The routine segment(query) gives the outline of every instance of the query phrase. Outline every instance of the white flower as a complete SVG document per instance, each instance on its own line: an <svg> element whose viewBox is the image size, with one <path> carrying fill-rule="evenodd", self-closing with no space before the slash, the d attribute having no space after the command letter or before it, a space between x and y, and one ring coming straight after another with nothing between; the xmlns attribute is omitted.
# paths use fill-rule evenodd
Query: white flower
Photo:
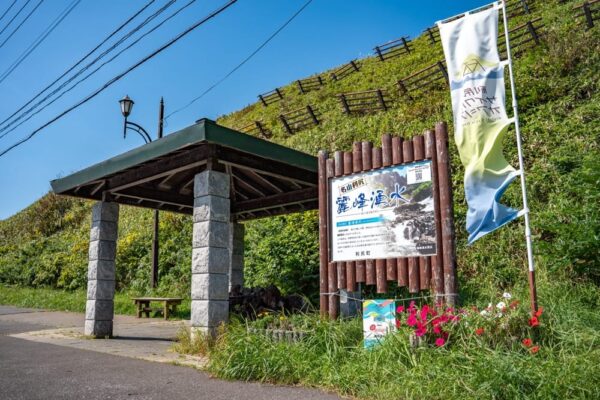
<svg viewBox="0 0 600 400"><path fill-rule="evenodd" d="M508 300L512 298L512 295L510 293L506 292L504 292L502 297Z"/></svg>
<svg viewBox="0 0 600 400"><path fill-rule="evenodd" d="M489 311L485 310L482 310L480 313L480 315L484 316L488 316L490 315Z"/></svg>
<svg viewBox="0 0 600 400"><path fill-rule="evenodd" d="M496 316L496 318L500 318L504 315L501 313L497 313Z"/></svg>
<svg viewBox="0 0 600 400"><path fill-rule="evenodd" d="M501 310L505 308L506 306L507 305L503 302L499 302L496 306L496 308Z"/></svg>

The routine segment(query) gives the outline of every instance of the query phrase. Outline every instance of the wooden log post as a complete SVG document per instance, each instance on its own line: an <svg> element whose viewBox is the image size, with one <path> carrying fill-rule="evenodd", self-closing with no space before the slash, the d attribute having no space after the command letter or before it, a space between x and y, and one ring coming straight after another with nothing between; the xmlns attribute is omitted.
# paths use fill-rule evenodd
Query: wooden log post
<svg viewBox="0 0 600 400"><path fill-rule="evenodd" d="M403 46L408 54L409 52L410 54L410 49L409 44L405 37L403 37L401 38L403 45Z"/></svg>
<svg viewBox="0 0 600 400"><path fill-rule="evenodd" d="M437 64L438 67L445 80L448 85L449 83L449 78L447 70L442 61L438 61Z"/></svg>
<svg viewBox="0 0 600 400"><path fill-rule="evenodd" d="M329 305L329 300L326 294L329 290L328 275L329 254L328 253L329 248L328 243L328 193L327 170L327 165L328 155L326 151L320 151L318 154L318 191L319 213L319 235L320 257L320 314L323 318L328 313Z"/></svg>
<svg viewBox="0 0 600 400"><path fill-rule="evenodd" d="M339 96L342 106L344 114L345 113L349 115L350 114L350 110L345 94L340 94Z"/></svg>
<svg viewBox="0 0 600 400"><path fill-rule="evenodd" d="M442 224L442 238L444 243L443 250L444 287L446 302L451 305L455 305L458 301L456 268L455 251L455 239L453 213L453 203L451 181L450 161L448 151L448 137L446 124L442 122L438 122L435 128L436 146L438 157L438 172L440 199L440 213Z"/></svg>
<svg viewBox="0 0 600 400"><path fill-rule="evenodd" d="M339 273L343 272L345 276L341 277L340 275L338 285L340 289L344 289L348 288L348 276L355 278L355 262L350 261L343 263L338 263L343 265L343 271L338 270ZM343 152L343 175L349 175L353 173L353 157L352 152Z"/></svg>
<svg viewBox="0 0 600 400"><path fill-rule="evenodd" d="M419 276L419 264L418 257L409 257L408 260L408 285L410 293L418 293L420 289ZM414 160L413 140L407 140L403 142L403 159L406 164Z"/></svg>
<svg viewBox="0 0 600 400"><path fill-rule="evenodd" d="M428 27L426 30L428 34L430 41L431 44L435 44L436 43L435 36L434 37L432 29Z"/></svg>
<svg viewBox="0 0 600 400"><path fill-rule="evenodd" d="M585 2L584 2L582 6L583 10L583 13L585 17L587 28L588 30L593 28L594 26L594 20L590 6L590 5L587 1Z"/></svg>
<svg viewBox="0 0 600 400"><path fill-rule="evenodd" d="M431 268L430 257L419 257L419 274L420 290L428 290L430 286L430 278ZM425 159L425 150L424 135L419 135L413 138L414 148L414 161L420 161Z"/></svg>
<svg viewBox="0 0 600 400"><path fill-rule="evenodd" d="M436 246L437 254L431 257L431 284L433 291L436 295L436 303L443 299L444 289L443 260L443 246L439 197L439 183L436 144L434 131L428 130L425 134L425 145L426 157L431 159L431 168L433 187L433 194L436 228Z"/></svg>
<svg viewBox="0 0 600 400"><path fill-rule="evenodd" d="M328 274L328 313L330 318L337 318L339 313L339 297L333 294L337 292L338 288L338 284L337 280L338 273L336 263L328 261L328 268L327 266ZM334 155L335 159L327 159L326 165L327 175L327 179L334 177L337 167L336 163L337 159L337 151Z"/></svg>
<svg viewBox="0 0 600 400"><path fill-rule="evenodd" d="M309 105L307 105L307 111L311 117L315 125L318 125L319 123L319 121L315 113L313 108Z"/></svg>
<svg viewBox="0 0 600 400"><path fill-rule="evenodd" d="M387 111L387 107L382 90L381 89L377 89L377 93L376 91L378 101L383 111Z"/></svg>
<svg viewBox="0 0 600 400"><path fill-rule="evenodd" d="M296 81L298 86L301 93L301 94L305 94L305 92L301 81L299 80Z"/></svg>
<svg viewBox="0 0 600 400"><path fill-rule="evenodd" d="M397 281L399 287L407 286L408 282L408 268L407 259L403 257L396 258L396 271L395 278ZM392 164L402 164L404 161L402 145L403 140L399 137L393 137L391 145L392 155ZM392 273L389 277L388 275L389 279L394 279Z"/></svg>

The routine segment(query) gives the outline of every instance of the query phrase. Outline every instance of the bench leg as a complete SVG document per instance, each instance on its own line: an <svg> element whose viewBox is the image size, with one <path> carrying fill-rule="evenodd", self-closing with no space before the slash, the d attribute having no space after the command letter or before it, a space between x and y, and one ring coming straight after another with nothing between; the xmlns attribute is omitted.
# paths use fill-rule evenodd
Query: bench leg
<svg viewBox="0 0 600 400"><path fill-rule="evenodd" d="M163 309L164 320L167 320L169 316L169 306L168 302L164 302Z"/></svg>
<svg viewBox="0 0 600 400"><path fill-rule="evenodd" d="M142 314L142 307L140 303L138 302L136 302L136 308L137 308L136 312L136 316L137 318L141 318Z"/></svg>

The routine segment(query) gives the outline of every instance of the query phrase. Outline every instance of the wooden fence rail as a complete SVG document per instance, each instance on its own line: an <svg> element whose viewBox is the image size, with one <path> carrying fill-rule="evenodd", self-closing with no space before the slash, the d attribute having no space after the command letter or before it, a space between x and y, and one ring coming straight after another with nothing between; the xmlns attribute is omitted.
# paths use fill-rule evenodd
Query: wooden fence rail
<svg viewBox="0 0 600 400"><path fill-rule="evenodd" d="M590 0L583 3L579 5L574 7L573 10L580 12L575 15L576 18L582 18L579 24L585 24L586 29L590 29L594 27L594 22L600 19L600 0Z"/></svg>
<svg viewBox="0 0 600 400"><path fill-rule="evenodd" d="M277 88L269 92L258 95L259 98L263 105L266 107L270 104L277 102L283 99L283 95L280 89L278 88Z"/></svg>
<svg viewBox="0 0 600 400"><path fill-rule="evenodd" d="M506 3L506 9L508 18L513 18L524 15L532 13L535 9L535 0L508 0Z"/></svg>
<svg viewBox="0 0 600 400"><path fill-rule="evenodd" d="M517 26L509 30L509 34L511 49L513 56L517 56L521 54L526 50L539 45L544 34L543 30L544 26L541 17L539 17ZM506 58L506 39L504 34L502 31L498 37L498 50L501 58Z"/></svg>
<svg viewBox="0 0 600 400"><path fill-rule="evenodd" d="M308 127L316 125L320 123L318 116L315 110L312 106L308 105L306 106L280 115L279 117L285 129L289 134L293 134Z"/></svg>
<svg viewBox="0 0 600 400"><path fill-rule="evenodd" d="M423 32L423 34L426 34L429 40L430 44L434 45L439 42L440 42L440 33L438 27L436 26L438 25L426 28Z"/></svg>
<svg viewBox="0 0 600 400"><path fill-rule="evenodd" d="M373 147L372 142L355 142L351 152L336 151L331 159L325 151L319 152L318 162L320 270L320 313L337 319L339 311L339 299L335 294L340 289L355 291L359 282L368 285L375 285L377 293L386 293L388 281L395 281L399 287L408 287L409 293L417 293L423 290L430 290L432 294L439 295L438 300L445 299L448 304L455 304L457 300L457 290L453 212L450 163L448 152L448 135L445 123L438 123L434 129L409 139L405 139L387 134L382 137L381 147ZM420 257L407 257L335 262L330 262L329 245L329 179L341 176L426 159L431 159L437 254L432 256Z"/></svg>
<svg viewBox="0 0 600 400"><path fill-rule="evenodd" d="M391 100L384 89L377 89L368 91L339 94L339 98L342 106L342 111L347 114L362 114L380 111L386 111L389 107Z"/></svg>
<svg viewBox="0 0 600 400"><path fill-rule="evenodd" d="M272 136L272 132L267 128L263 122L259 121L253 121L252 123L243 127L239 129L240 132L247 133L255 135L259 135L266 139L270 138Z"/></svg>
<svg viewBox="0 0 600 400"><path fill-rule="evenodd" d="M410 39L406 35L400 38L375 47L374 50L377 55L381 61L385 61L392 58L397 57L404 54L408 54L412 51Z"/></svg>
<svg viewBox="0 0 600 400"><path fill-rule="evenodd" d="M301 93L304 94L311 91L320 89L325 83L324 79L320 75L315 77L298 80L296 82Z"/></svg>
<svg viewBox="0 0 600 400"><path fill-rule="evenodd" d="M440 81L448 83L448 74L444 61L437 61L437 62L398 81L398 84L401 94L413 100L411 93L419 92L426 88L431 89L434 85L439 85Z"/></svg>
<svg viewBox="0 0 600 400"><path fill-rule="evenodd" d="M359 72L359 66L355 59L353 60L348 63L342 66L335 70L331 73L331 79L335 81L341 80L342 79L346 77L355 72Z"/></svg>

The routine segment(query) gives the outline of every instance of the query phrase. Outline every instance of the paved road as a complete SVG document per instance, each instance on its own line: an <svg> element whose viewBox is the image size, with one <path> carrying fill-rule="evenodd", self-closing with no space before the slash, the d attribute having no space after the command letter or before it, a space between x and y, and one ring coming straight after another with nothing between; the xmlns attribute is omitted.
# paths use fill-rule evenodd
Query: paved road
<svg viewBox="0 0 600 400"><path fill-rule="evenodd" d="M287 400L300 399L338 399L338 397L315 390L238 382L230 382L213 379L206 374L190 368L151 362L72 348L14 338L6 335L58 327L41 316L39 311L0 306L0 398L4 400L15 399L160 399L193 399L220 400L249 399L254 400L283 399ZM10 318L18 314L21 318Z"/></svg>

